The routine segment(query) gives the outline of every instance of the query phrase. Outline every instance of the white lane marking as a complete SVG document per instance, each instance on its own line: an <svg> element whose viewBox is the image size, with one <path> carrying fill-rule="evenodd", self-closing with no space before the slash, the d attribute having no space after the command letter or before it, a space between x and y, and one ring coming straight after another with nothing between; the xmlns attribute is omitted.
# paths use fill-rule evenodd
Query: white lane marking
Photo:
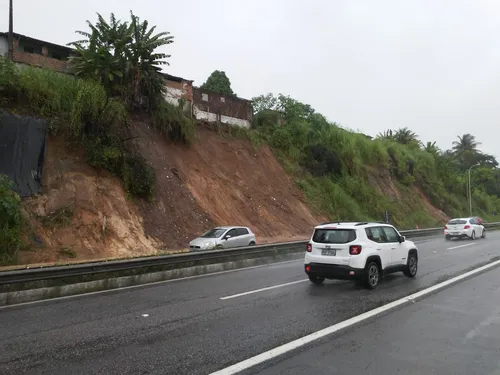
<svg viewBox="0 0 500 375"><path fill-rule="evenodd" d="M142 317L149 317L149 314L142 314Z"/></svg>
<svg viewBox="0 0 500 375"><path fill-rule="evenodd" d="M61 300L76 298L80 297L81 298L88 296L111 293L117 291L141 288L146 288L150 286L154 286L161 284L193 279L214 276L227 273L238 272L255 269L290 263L299 262L303 263L303 257L298 259L253 266L229 270L221 271L199 275L190 276L181 278L159 281L155 282L111 289L79 294L48 299L26 302L17 304L0 306L0 310L30 305L54 302ZM432 239L428 242L433 242L438 241L438 239ZM426 238L425 236L420 238Z"/></svg>
<svg viewBox="0 0 500 375"><path fill-rule="evenodd" d="M475 243L476 242L472 243L456 246L448 248L447 249L447 250L451 250L461 248L466 247L477 244Z"/></svg>
<svg viewBox="0 0 500 375"><path fill-rule="evenodd" d="M248 359L228 367L212 373L209 375L232 375L267 361L319 339L359 323L376 316L384 312L392 310L411 301L427 295L433 292L438 291L452 284L489 269L500 265L500 259L493 262L428 288L408 296L379 307L367 312L313 333L257 355Z"/></svg>
<svg viewBox="0 0 500 375"><path fill-rule="evenodd" d="M295 281L277 285L272 286L254 290L249 291L233 295L222 297L220 297L221 300L225 300L239 297L264 291L265 291L282 287L290 285L292 285L300 283L307 281L309 281L309 279L303 279L301 280Z"/></svg>
<svg viewBox="0 0 500 375"><path fill-rule="evenodd" d="M253 266L209 273L205 274L190 276L179 278L160 281L117 288L86 293L53 298L35 301L26 302L17 304L0 306L0 310L19 307L29 305L46 303L75 298L83 298L87 296L112 293L118 291L140 288L147 288L151 286L156 286L160 284L164 284L186 280L201 278L236 272L241 272L243 271L286 264L289 263L296 263L301 262L303 265L304 259L300 257L300 259L286 261Z"/></svg>

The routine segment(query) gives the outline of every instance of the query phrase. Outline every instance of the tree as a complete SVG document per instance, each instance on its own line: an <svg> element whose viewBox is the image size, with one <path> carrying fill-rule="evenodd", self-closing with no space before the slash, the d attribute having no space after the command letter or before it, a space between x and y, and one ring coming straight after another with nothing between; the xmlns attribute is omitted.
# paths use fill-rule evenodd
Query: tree
<svg viewBox="0 0 500 375"><path fill-rule="evenodd" d="M116 19L112 12L109 23L99 14L95 25L87 21L90 31L75 31L86 38L69 44L76 48L76 55L69 60L75 71L76 75L96 79L104 86L109 96L122 96L131 107L153 107L159 99L164 90L164 85L161 73L161 65L168 65L167 59L171 55L155 52L157 48L173 43L173 37L167 32L154 34L155 26L148 29L148 21L142 21L130 11L131 22L123 22Z"/></svg>
<svg viewBox="0 0 500 375"><path fill-rule="evenodd" d="M470 134L463 134L462 136L458 136L458 141L453 141L452 151L455 157L460 164L463 169L468 168L478 162L479 162L478 157L481 153L478 149L478 147L481 143L477 141L474 135Z"/></svg>
<svg viewBox="0 0 500 375"><path fill-rule="evenodd" d="M469 151L474 153L478 152L477 147L482 144L476 140L475 136L474 136L470 134L465 134L461 136L457 136L459 140L458 141L454 141L453 144L452 150L457 154L461 154L461 153Z"/></svg>
<svg viewBox="0 0 500 375"><path fill-rule="evenodd" d="M209 90L227 96L231 96L235 97L237 95L233 91L231 87L231 83L229 79L224 71L215 70L207 79L205 83L201 87L201 89Z"/></svg>
<svg viewBox="0 0 500 375"><path fill-rule="evenodd" d="M418 136L412 131L406 127L399 129L395 131L394 136L394 140L399 143L402 144L407 145L414 144L418 144Z"/></svg>
<svg viewBox="0 0 500 375"><path fill-rule="evenodd" d="M376 138L381 139L394 140L394 135L393 130L389 129L385 131L377 134Z"/></svg>
<svg viewBox="0 0 500 375"><path fill-rule="evenodd" d="M440 150L435 141L433 142L429 142L429 141L425 144L426 145L422 144L424 151L425 151L435 156L435 157L439 155L441 151Z"/></svg>

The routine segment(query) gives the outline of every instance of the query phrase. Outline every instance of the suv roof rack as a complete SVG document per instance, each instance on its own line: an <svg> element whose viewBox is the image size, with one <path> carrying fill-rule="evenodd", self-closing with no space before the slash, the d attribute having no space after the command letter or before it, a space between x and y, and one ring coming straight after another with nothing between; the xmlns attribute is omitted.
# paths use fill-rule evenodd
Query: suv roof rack
<svg viewBox="0 0 500 375"><path fill-rule="evenodd" d="M359 222L354 225L357 226L358 226L370 224L388 224L388 223L380 221L381 222L370 221L368 222Z"/></svg>
<svg viewBox="0 0 500 375"><path fill-rule="evenodd" d="M338 221L335 221L331 222L325 222L318 225L336 224L340 224L342 223Z"/></svg>

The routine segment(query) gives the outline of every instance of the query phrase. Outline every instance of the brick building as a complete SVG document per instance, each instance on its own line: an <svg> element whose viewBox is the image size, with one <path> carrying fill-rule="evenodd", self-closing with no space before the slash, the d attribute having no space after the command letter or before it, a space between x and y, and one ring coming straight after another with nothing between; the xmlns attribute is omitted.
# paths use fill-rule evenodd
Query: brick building
<svg viewBox="0 0 500 375"><path fill-rule="evenodd" d="M253 112L250 100L222 95L218 93L202 89L197 87L193 87L193 113L197 120L209 122L219 122L236 126L247 128L251 127Z"/></svg>
<svg viewBox="0 0 500 375"><path fill-rule="evenodd" d="M178 106L180 100L184 99L186 103L185 109L198 120L208 122L220 122L241 127L250 128L252 120L252 109L251 102L245 99L226 96L213 92L193 87L193 81L163 73L166 91L164 95L165 101ZM73 49L20 34L14 33L14 62L70 74L72 73L67 61L68 57L76 53ZM8 57L8 33L0 32L0 56Z"/></svg>
<svg viewBox="0 0 500 375"><path fill-rule="evenodd" d="M74 53L74 50L68 47L55 44L19 34L14 33L14 51L13 58L14 62L48 69L66 73L70 73L67 61L68 57ZM8 33L2 32L0 35L0 56L8 56Z"/></svg>

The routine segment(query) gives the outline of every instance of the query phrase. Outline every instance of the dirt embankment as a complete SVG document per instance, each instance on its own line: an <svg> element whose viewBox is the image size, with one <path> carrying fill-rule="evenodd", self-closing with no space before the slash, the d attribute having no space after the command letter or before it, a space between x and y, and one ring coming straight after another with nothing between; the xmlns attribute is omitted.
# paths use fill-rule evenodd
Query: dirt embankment
<svg viewBox="0 0 500 375"><path fill-rule="evenodd" d="M69 148L61 138L49 137L43 177L43 194L26 200L24 206L31 216L31 250L21 252L21 264L137 256L185 248L190 240L215 225L248 225L254 230L260 243L304 239L310 235L311 228L324 218L315 216L306 205L301 192L287 175L266 145L257 151L249 141L225 139L213 131L200 127L197 136L197 142L189 148L167 142L145 123L137 120L132 128L135 134L134 145L156 171L158 181L155 203L127 199L119 179L104 171L98 171L86 164L82 152Z"/></svg>
<svg viewBox="0 0 500 375"><path fill-rule="evenodd" d="M160 219L166 215L182 216L182 225L178 226L178 237L184 241L184 245L192 238L214 225L243 225L251 227L258 237L258 243L302 239L310 235L311 227L325 219L314 215L306 205L302 193L286 173L267 146L256 150L248 140L225 139L213 131L203 127L198 127L196 143L190 147L174 145L159 138L156 132L143 122L137 121L135 131L138 137L135 141L143 156L152 163L157 172L159 190L157 196L158 206L144 206L146 232L167 244L172 242L172 233L160 229ZM172 194L171 185L172 181L189 192L192 203L187 207L182 207Z"/></svg>
<svg viewBox="0 0 500 375"><path fill-rule="evenodd" d="M267 146L255 150L250 141L225 138L204 127L198 127L197 140L191 147L175 145L167 141L144 122L136 119L132 127L132 144L157 172L157 187L155 203L127 199L119 179L104 171L98 171L86 165L82 152L68 147L61 138L49 137L43 177L43 194L26 200L24 206L31 216L31 250L21 252L21 264L128 257L153 254L186 248L190 240L215 225L248 225L256 232L258 243L289 241L306 239L314 226L327 219L311 212L305 203L303 195L294 182L286 173ZM391 180L385 176L369 182L392 199L401 200L401 194ZM414 190L432 216L445 221L446 215L433 207L420 190Z"/></svg>
<svg viewBox="0 0 500 375"><path fill-rule="evenodd" d="M61 138L48 137L47 152L44 165L43 182L43 194L28 199L23 203L24 208L30 215L30 234L32 245L30 250L21 252L20 263L32 263L51 262L70 258L83 259L93 259L107 257L124 257L155 253L159 243L152 238L148 238L144 233L142 216L136 206L127 200L119 180L106 172L96 170L85 163L82 153L69 149Z"/></svg>

